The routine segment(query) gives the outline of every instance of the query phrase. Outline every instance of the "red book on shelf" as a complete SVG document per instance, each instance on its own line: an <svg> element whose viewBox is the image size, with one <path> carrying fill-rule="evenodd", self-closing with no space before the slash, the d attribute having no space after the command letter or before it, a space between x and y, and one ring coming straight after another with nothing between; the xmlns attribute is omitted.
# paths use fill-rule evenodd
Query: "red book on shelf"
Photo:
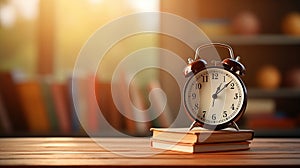
<svg viewBox="0 0 300 168"><path fill-rule="evenodd" d="M119 109L120 113L124 116L124 131L128 134L132 135L136 135L136 124L134 120L133 120L129 118L133 118L133 113L131 104L131 100L129 97L129 89L130 88L126 87L127 83L126 75L125 72L119 74L118 79L115 83L112 83L112 86L115 92L113 94L117 93L117 95L111 95L115 97L114 101L119 105Z"/></svg>
<svg viewBox="0 0 300 168"><path fill-rule="evenodd" d="M100 110L105 119L111 126L119 131L122 131L123 127L123 117L119 112L114 103L111 92L111 84L100 81L98 81L95 88L96 94L97 99ZM101 124L100 122L100 126L101 128Z"/></svg>
<svg viewBox="0 0 300 168"><path fill-rule="evenodd" d="M73 92L74 92L73 96L75 96L76 102L74 103L77 103L76 113L81 124L82 124L83 128L91 134L96 134L99 130L99 123L97 111L97 104L94 87L95 89L95 83L92 75L87 75L89 76L83 76L76 79L74 83L76 83L73 88Z"/></svg>
<svg viewBox="0 0 300 168"><path fill-rule="evenodd" d="M25 115L24 109L21 102L19 93L17 89L16 84L13 79L12 74L9 72L1 72L0 75L0 93L2 97L3 105L7 112L8 119L10 120L12 126L12 130L16 133L23 133L27 131L28 131L28 124Z"/></svg>
<svg viewBox="0 0 300 168"><path fill-rule="evenodd" d="M7 134L12 133L12 124L9 118L8 117L8 112L5 107L4 104L1 94L0 95L0 133L4 133Z"/></svg>
<svg viewBox="0 0 300 168"><path fill-rule="evenodd" d="M150 124L148 116L149 115L146 110L146 106L143 94L140 90L138 83L134 81L129 81L128 74L124 71L119 74L117 83L113 83L114 87L116 90L117 95L115 95L115 102L119 102L120 108L119 110L122 110L122 114L124 115L125 131L127 133L134 136L144 136L149 134L149 132Z"/></svg>
<svg viewBox="0 0 300 168"><path fill-rule="evenodd" d="M86 89L87 103L87 122L89 130L92 133L98 133L100 129L98 112L98 105L96 97L95 86L96 88L96 83L98 82L97 77L96 79L94 75L89 75L86 80L86 86L85 91Z"/></svg>
<svg viewBox="0 0 300 168"><path fill-rule="evenodd" d="M64 134L72 133L71 132L71 117L68 99L67 87L65 84L55 83L54 82L51 86L51 89L53 97L55 108L56 115L58 120L60 132L61 132Z"/></svg>

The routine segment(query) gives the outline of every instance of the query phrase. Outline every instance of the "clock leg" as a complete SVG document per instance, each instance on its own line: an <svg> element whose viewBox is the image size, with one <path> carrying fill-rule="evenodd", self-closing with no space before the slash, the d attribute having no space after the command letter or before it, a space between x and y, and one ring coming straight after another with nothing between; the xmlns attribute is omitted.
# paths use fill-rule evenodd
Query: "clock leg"
<svg viewBox="0 0 300 168"><path fill-rule="evenodd" d="M230 126L238 131L240 130L237 124L233 121L231 124L232 125Z"/></svg>
<svg viewBox="0 0 300 168"><path fill-rule="evenodd" d="M189 128L189 130L191 130L195 127L197 127L202 126L195 120L191 125Z"/></svg>

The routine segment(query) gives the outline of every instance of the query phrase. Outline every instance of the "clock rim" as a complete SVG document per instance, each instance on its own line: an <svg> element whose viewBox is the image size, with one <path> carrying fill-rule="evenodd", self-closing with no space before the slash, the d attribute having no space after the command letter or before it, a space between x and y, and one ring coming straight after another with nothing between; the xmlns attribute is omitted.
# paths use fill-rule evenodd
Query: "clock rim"
<svg viewBox="0 0 300 168"><path fill-rule="evenodd" d="M184 90L183 99L185 111L189 114L189 116L193 118L199 125L200 126L207 129L219 130L222 129L229 127L232 123L232 122L236 122L240 120L240 119L244 114L246 110L247 104L247 99L248 99L246 86L245 85L242 79L235 73L224 67L220 66L209 66L211 67L207 67L201 70L189 77L184 86ZM233 75L237 78L240 83L242 87L242 90L244 94L244 99L242 103L242 106L240 110L236 116L230 120L222 124L216 125L205 123L197 119L197 117L194 117L187 107L185 98L186 90L187 85L195 75L205 70L210 69L214 69L212 68L218 69L222 69Z"/></svg>

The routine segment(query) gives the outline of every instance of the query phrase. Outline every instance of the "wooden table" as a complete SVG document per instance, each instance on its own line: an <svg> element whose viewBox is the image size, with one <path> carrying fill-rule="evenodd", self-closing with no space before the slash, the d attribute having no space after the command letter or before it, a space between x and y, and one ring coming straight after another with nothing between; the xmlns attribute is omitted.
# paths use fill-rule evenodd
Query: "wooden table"
<svg viewBox="0 0 300 168"><path fill-rule="evenodd" d="M262 139L256 138L251 142L251 150L228 152L191 154L179 152L158 150L150 148L149 138L101 138L93 140L89 138L0 138L0 165L5 167L12 166L29 167L33 166L46 167L66 166L73 167L97 167L118 166L122 167L126 166L133 167L157 167L155 166L170 167L178 166L187 167L200 166L207 167L240 167L263 166L268 166L272 167L279 166L283 166L300 167L300 139Z"/></svg>

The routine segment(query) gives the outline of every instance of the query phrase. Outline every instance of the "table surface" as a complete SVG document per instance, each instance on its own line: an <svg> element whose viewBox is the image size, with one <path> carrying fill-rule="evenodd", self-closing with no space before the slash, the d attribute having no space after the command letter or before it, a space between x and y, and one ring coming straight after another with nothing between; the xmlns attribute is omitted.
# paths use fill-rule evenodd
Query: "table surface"
<svg viewBox="0 0 300 168"><path fill-rule="evenodd" d="M259 138L253 139L250 145L250 150L225 152L207 153L200 153L194 154L171 151L166 151L150 148L150 138L70 138L54 138L0 138L0 166L12 166L29 167L33 166L46 167L56 166L85 167L127 166L134 167L178 166L187 167L201 166L223 167L225 166L234 167L268 166L272 167L285 165L299 167L300 163L300 139L281 139Z"/></svg>

